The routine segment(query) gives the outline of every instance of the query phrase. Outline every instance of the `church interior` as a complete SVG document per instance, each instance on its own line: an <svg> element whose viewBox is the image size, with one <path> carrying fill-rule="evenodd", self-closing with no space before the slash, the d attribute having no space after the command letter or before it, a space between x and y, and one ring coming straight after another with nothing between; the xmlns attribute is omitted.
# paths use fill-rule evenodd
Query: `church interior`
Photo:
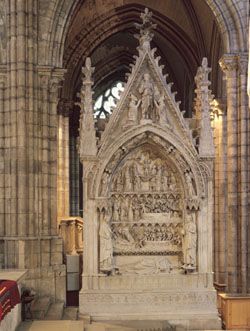
<svg viewBox="0 0 250 331"><path fill-rule="evenodd" d="M249 50L249 0L0 0L0 274L0 331L74 330L78 331L193 330L250 330L250 193Z"/></svg>

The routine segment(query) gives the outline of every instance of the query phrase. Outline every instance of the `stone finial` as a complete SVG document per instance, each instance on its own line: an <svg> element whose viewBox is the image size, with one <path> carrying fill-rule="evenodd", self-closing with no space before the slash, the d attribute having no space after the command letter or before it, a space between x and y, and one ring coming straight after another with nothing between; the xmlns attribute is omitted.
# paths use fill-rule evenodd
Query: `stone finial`
<svg viewBox="0 0 250 331"><path fill-rule="evenodd" d="M199 140L199 153L201 157L214 157L214 151L213 134L211 126L210 117L211 104L213 97L209 88L211 84L208 78L208 74L212 71L208 66L207 58L203 58L202 64L198 69L195 78L196 87L195 92L196 93L195 104L196 117L199 122L200 129Z"/></svg>
<svg viewBox="0 0 250 331"><path fill-rule="evenodd" d="M135 23L135 27L139 30L139 34L135 35L135 36L138 40L139 38L140 48L147 50L150 49L150 43L154 35L154 33L152 32L156 27L157 25L152 22L152 12L150 12L148 8L145 8L145 10L140 16L142 20L142 24Z"/></svg>
<svg viewBox="0 0 250 331"><path fill-rule="evenodd" d="M91 67L91 60L88 56L85 61L85 65L82 69L82 73L84 74L83 81L83 85L89 84L93 85L92 79L92 75L95 69L94 67Z"/></svg>
<svg viewBox="0 0 250 331"><path fill-rule="evenodd" d="M92 97L93 93L92 88L93 83L92 78L92 73L94 72L94 68L91 65L91 59L86 57L85 65L82 69L83 76L81 92L79 93L80 101L77 105L79 106L81 111L80 116L79 139L79 143L78 148L80 156L80 159L90 156L95 156L97 153L96 138L96 134L93 113L93 101Z"/></svg>
<svg viewBox="0 0 250 331"><path fill-rule="evenodd" d="M202 65L198 68L197 73L195 77L195 82L198 88L199 87L204 86L208 86L211 84L209 80L208 79L208 75L211 71L211 68L208 67L208 63L207 58L203 58L202 63Z"/></svg>

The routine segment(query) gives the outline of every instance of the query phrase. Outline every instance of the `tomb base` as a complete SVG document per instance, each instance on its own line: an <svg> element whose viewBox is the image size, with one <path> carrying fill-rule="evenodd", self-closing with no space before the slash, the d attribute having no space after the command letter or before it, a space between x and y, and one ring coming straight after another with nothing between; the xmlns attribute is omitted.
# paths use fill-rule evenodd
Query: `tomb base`
<svg viewBox="0 0 250 331"><path fill-rule="evenodd" d="M83 287L80 293L80 305L79 309L81 314L89 314L94 321L154 320L168 321L172 326L182 326L186 329L198 330L207 329L221 329L221 324L216 305L216 292L213 287L212 282L212 274L196 274L186 275L169 275L139 276L141 275L127 276L83 276Z"/></svg>

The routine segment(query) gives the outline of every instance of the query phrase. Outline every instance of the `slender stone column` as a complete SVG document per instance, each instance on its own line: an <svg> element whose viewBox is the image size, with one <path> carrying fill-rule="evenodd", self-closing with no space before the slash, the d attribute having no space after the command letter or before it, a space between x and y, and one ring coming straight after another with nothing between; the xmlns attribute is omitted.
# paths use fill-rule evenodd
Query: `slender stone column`
<svg viewBox="0 0 250 331"><path fill-rule="evenodd" d="M62 69L55 69L48 67L39 67L40 87L40 104L39 106L42 118L41 137L41 153L40 157L43 165L40 183L41 190L40 195L42 220L41 221L40 230L43 235L56 235L58 231L57 230L57 145L58 123L57 107L58 99L58 89L62 80L65 71Z"/></svg>
<svg viewBox="0 0 250 331"><path fill-rule="evenodd" d="M5 94L6 74L5 70L1 70L0 73L0 237L5 235L5 181L4 166L5 144L5 132L4 128L7 123L5 123L5 114L4 110Z"/></svg>
<svg viewBox="0 0 250 331"><path fill-rule="evenodd" d="M221 285L226 283L225 277L226 273L226 233L227 211L227 196L225 195L227 182L226 181L227 176L226 175L227 160L226 159L226 116L225 107L223 103L216 99L213 102L212 110L213 112L213 122L215 142L216 151L215 160L215 174L214 178L215 186L215 192L214 203L215 207L214 224L215 241L214 245L215 275L215 279L216 283Z"/></svg>
<svg viewBox="0 0 250 331"><path fill-rule="evenodd" d="M226 136L227 128L227 122L226 113L224 105L220 105L220 108L218 114L219 137L218 146L218 158L219 156L218 165L218 223L219 221L218 231L219 243L218 248L219 272L219 278L218 280L220 284L226 284L226 260L227 242L226 238L227 218L227 196L225 193L227 190L227 158L226 154L227 140L227 134Z"/></svg>
<svg viewBox="0 0 250 331"><path fill-rule="evenodd" d="M243 294L247 292L247 250L248 237L247 233L248 229L249 213L248 203L249 199L248 187L249 183L248 163L249 147L249 135L248 131L249 127L249 117L247 89L247 78L248 58L248 54L240 54L239 57L239 139L238 143L239 157L239 166L238 170L239 174L239 192L240 196L239 203L239 240L240 264L239 283L240 289Z"/></svg>
<svg viewBox="0 0 250 331"><path fill-rule="evenodd" d="M238 91L237 86L237 69L238 61L237 56L229 54L225 54L220 61L220 65L223 71L226 75L227 101L227 207L228 211L227 218L227 291L235 293L238 289L237 282L237 255L238 223L237 225L238 217L238 143L238 127L237 104L237 95Z"/></svg>
<svg viewBox="0 0 250 331"><path fill-rule="evenodd" d="M57 214L58 222L60 222L60 219L70 216L69 190L70 183L69 176L69 115L73 108L74 103L66 100L60 100L58 108L58 164L57 187Z"/></svg>

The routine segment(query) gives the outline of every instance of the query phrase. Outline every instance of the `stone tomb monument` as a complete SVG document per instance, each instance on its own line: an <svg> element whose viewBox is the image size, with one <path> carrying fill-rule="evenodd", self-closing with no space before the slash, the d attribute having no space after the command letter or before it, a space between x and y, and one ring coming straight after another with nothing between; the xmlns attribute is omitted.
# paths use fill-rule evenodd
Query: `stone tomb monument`
<svg viewBox="0 0 250 331"><path fill-rule="evenodd" d="M197 125L198 139L193 139L193 132L189 127L189 120L184 118L175 99L175 95L162 72L163 68L159 64L160 58L155 56L156 50L150 47L154 25L151 20L152 14L146 9L141 16L143 24L137 24L139 44L137 57L127 81L124 91L109 120L101 139L97 142L93 115L92 84L91 76L94 69L88 57L83 71L83 84L80 95L81 101L79 152L84 171L83 185L85 230L84 235L84 248L83 285L80 295L80 313L89 315L95 320L167 320L174 325L182 325L191 329L220 329L220 324L216 307L216 293L213 287L212 259L213 173L214 146L209 114L212 97L209 88L207 60L204 59L195 79L196 83L195 120Z"/></svg>

